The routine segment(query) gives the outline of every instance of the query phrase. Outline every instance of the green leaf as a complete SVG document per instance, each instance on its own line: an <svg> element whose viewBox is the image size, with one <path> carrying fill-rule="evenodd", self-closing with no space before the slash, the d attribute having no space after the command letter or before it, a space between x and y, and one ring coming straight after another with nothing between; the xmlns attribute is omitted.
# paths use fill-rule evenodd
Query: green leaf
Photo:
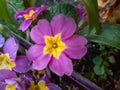
<svg viewBox="0 0 120 90"><path fill-rule="evenodd" d="M8 22L12 24L14 24L14 23L10 16L7 8L7 4L6 0L0 0L0 18L1 18Z"/></svg>
<svg viewBox="0 0 120 90"><path fill-rule="evenodd" d="M37 0L29 0L29 3L31 7L34 7L36 3Z"/></svg>
<svg viewBox="0 0 120 90"><path fill-rule="evenodd" d="M11 36L11 34L10 30L6 27L4 25L0 24L0 33L3 35L5 35L3 36L7 38Z"/></svg>
<svg viewBox="0 0 120 90"><path fill-rule="evenodd" d="M105 71L105 67L103 66L94 65L96 66L93 68L95 74L98 75L104 75Z"/></svg>
<svg viewBox="0 0 120 90"><path fill-rule="evenodd" d="M120 48L120 26L118 25L113 25L105 23L103 24L102 25L101 33L98 35L97 35L92 32L88 35L87 36L88 31L87 27L79 33L81 33L81 34L87 37L87 40L88 38L91 42L92 41L103 44L118 48L119 50Z"/></svg>
<svg viewBox="0 0 120 90"><path fill-rule="evenodd" d="M8 4L10 4L14 9L19 10L24 10L23 1L24 0L10 0L6 2L8 2ZM35 0L33 0L33 1L34 1Z"/></svg>
<svg viewBox="0 0 120 90"><path fill-rule="evenodd" d="M114 56L110 56L109 58L108 56L108 59L111 64L115 64L115 60Z"/></svg>
<svg viewBox="0 0 120 90"><path fill-rule="evenodd" d="M56 5L55 5L49 8L49 12L48 12L46 17L47 17L48 20L51 20L53 16L55 16L57 14L63 14L67 16L67 17L71 17L75 19L76 23L78 19L77 14L77 13L74 6L70 4L58 4Z"/></svg>
<svg viewBox="0 0 120 90"><path fill-rule="evenodd" d="M0 24L0 33L2 33L7 38L11 36L11 33L12 31L15 32L17 34L25 38L25 33L22 32L23 31L17 30L17 28L16 27L12 27L8 25L5 25L5 24ZM9 26L9 29L8 26ZM12 25L13 26L13 25ZM11 27L11 28L10 28Z"/></svg>
<svg viewBox="0 0 120 90"><path fill-rule="evenodd" d="M104 60L103 63L103 64L105 67L109 67L109 65L108 61Z"/></svg>
<svg viewBox="0 0 120 90"><path fill-rule="evenodd" d="M94 30L95 30L97 35L98 34L100 33L100 25L99 18L98 7L97 0L81 0L85 6L88 14L89 26L89 33Z"/></svg>
<svg viewBox="0 0 120 90"><path fill-rule="evenodd" d="M113 74L112 70L108 70L107 73L107 74L112 76Z"/></svg>
<svg viewBox="0 0 120 90"><path fill-rule="evenodd" d="M93 59L93 63L97 65L100 65L103 61L102 57L98 56Z"/></svg>

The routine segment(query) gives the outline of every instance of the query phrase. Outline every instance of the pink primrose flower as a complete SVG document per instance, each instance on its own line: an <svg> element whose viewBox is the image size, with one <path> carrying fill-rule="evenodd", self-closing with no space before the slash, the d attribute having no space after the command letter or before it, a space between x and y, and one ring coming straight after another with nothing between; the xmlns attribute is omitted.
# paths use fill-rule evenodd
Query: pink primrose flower
<svg viewBox="0 0 120 90"><path fill-rule="evenodd" d="M44 12L47 8L48 7L45 6L36 8L35 7L29 8L24 11L18 11L15 16L15 19L21 18L25 19L24 20L20 26L19 29L23 31L27 30L30 25L31 25L32 21L34 21L37 17L38 15L43 13L43 10Z"/></svg>
<svg viewBox="0 0 120 90"><path fill-rule="evenodd" d="M17 56L17 53L19 46L16 42L14 38L12 37L10 37L5 43L3 47L3 54L1 51L0 58L0 70L5 70L3 69L8 70L12 70L12 69L17 72L22 73L24 73L30 70L31 66L30 63L31 63L27 58L26 56L20 55L22 56Z"/></svg>
<svg viewBox="0 0 120 90"><path fill-rule="evenodd" d="M86 38L85 38L82 36L78 35L74 35L74 34L76 30L76 25L75 21L71 18L68 18L63 15L64 14L61 14L54 16L50 23L45 19L43 19L39 20L38 24L32 28L30 35L32 39L36 44L30 47L27 54L28 58L28 59L33 61L32 67L34 68L32 69L40 70L45 69L47 66L48 65L51 70L52 71L57 74L57 75L62 76L65 74L69 76L72 72L73 71L73 67L72 63L71 58L76 59L80 59L86 54L87 50L87 49L85 46L87 42Z"/></svg>
<svg viewBox="0 0 120 90"><path fill-rule="evenodd" d="M23 79L22 81L20 77L19 79L14 71L6 70L0 70L0 90L27 90L29 89L25 89L25 82L24 84Z"/></svg>

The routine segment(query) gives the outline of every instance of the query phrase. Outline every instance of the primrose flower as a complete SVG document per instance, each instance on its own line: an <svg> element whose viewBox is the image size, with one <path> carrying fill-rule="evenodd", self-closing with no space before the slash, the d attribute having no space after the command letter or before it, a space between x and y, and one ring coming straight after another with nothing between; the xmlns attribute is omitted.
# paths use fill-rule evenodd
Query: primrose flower
<svg viewBox="0 0 120 90"><path fill-rule="evenodd" d="M48 8L45 6L41 6L43 7L40 7L36 8L38 7L34 8L36 7L29 8L24 11L18 11L15 16L15 19L23 18L24 20L20 26L19 29L23 31L24 31L31 25L32 21L34 21L37 17L38 15L43 13L43 11L44 11Z"/></svg>
<svg viewBox="0 0 120 90"><path fill-rule="evenodd" d="M61 90L61 88L57 85L53 83L51 83L51 81L48 75L46 74L44 74L41 78L41 80L40 81L45 83L46 87L50 88L47 90Z"/></svg>
<svg viewBox="0 0 120 90"><path fill-rule="evenodd" d="M7 70L0 70L0 90L5 90L6 87L6 89L7 90L8 90L7 87L10 85L6 83L6 79L7 80L15 79L17 77L15 72ZM14 84L13 87L14 88ZM11 85L11 87L12 87L12 86ZM14 90L15 89L13 89L13 90Z"/></svg>
<svg viewBox="0 0 120 90"><path fill-rule="evenodd" d="M18 79L15 72L8 70L0 70L0 90L25 90L25 87L23 82L21 81L19 80L21 79Z"/></svg>
<svg viewBox="0 0 120 90"><path fill-rule="evenodd" d="M48 87L44 80L42 80L38 82L36 86L35 84L32 80L31 85L29 89L30 90L62 90L54 84L50 83L49 85L48 83Z"/></svg>
<svg viewBox="0 0 120 90"><path fill-rule="evenodd" d="M68 18L63 15L64 14L60 14L55 16L54 16L50 23L46 20L45 19L39 20L38 24L32 28L30 35L32 39L36 44L30 47L27 54L28 58L29 59L33 61L32 68L33 66L33 69L41 70L46 68L47 66L48 65L51 70L55 73L60 76L63 76L64 74L68 75L72 75L71 74L73 70L73 66L72 63L71 58L75 59L79 59L83 57L86 53L87 51L87 47L86 49L85 45L87 42L86 38L85 38L82 36L78 35L74 35L74 34L76 30L76 25L75 21L71 18Z"/></svg>
<svg viewBox="0 0 120 90"><path fill-rule="evenodd" d="M23 80L25 81L25 85L27 83L29 83L29 89L28 87L25 89L30 90L61 90L61 88L53 83L51 83L50 78L49 79L48 75L44 74L40 79L41 80L35 80L37 81L32 80L29 76L25 75L24 74Z"/></svg>
<svg viewBox="0 0 120 90"><path fill-rule="evenodd" d="M31 63L26 56L20 55L22 56L17 56L17 52L19 47L17 43L15 42L14 37L13 39L12 37L8 39L5 43L3 47L3 53L0 54L0 70L4 69L8 70L12 70L12 69L16 71L16 72L23 73L24 73L30 70L31 66L30 63L31 65Z"/></svg>
<svg viewBox="0 0 120 90"><path fill-rule="evenodd" d="M3 53L0 54L0 70L3 69L12 70L13 67L15 67L15 61L14 63L15 60L18 48L18 44L15 42L14 37L13 39L12 37L8 39L5 43L3 49Z"/></svg>

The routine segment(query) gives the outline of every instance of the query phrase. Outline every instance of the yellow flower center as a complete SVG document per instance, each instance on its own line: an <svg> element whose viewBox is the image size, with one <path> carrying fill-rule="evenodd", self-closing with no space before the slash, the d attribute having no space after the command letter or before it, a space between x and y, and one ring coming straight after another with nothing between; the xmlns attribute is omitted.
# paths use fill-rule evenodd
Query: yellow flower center
<svg viewBox="0 0 120 90"><path fill-rule="evenodd" d="M12 85L6 85L6 86L5 90L16 90L16 86L14 84Z"/></svg>
<svg viewBox="0 0 120 90"><path fill-rule="evenodd" d="M27 20L31 18L33 19L31 20L35 20L36 18L36 17L32 15L36 12L34 10L30 10L29 14L25 14L23 15L26 21Z"/></svg>
<svg viewBox="0 0 120 90"><path fill-rule="evenodd" d="M12 70L12 69L15 65L15 63L14 62L10 60L9 54L1 54L0 57L0 69L3 69Z"/></svg>
<svg viewBox="0 0 120 90"><path fill-rule="evenodd" d="M58 34L53 37L49 36L45 36L45 40L46 46L44 48L44 54L52 54L54 58L55 57L57 59L58 59L62 51L64 51L67 47L64 42L62 42L61 38L61 34Z"/></svg>
<svg viewBox="0 0 120 90"><path fill-rule="evenodd" d="M31 83L31 85L29 89L30 90L48 90L50 89L46 86L44 81L42 80L41 82L40 80L36 86L33 80Z"/></svg>

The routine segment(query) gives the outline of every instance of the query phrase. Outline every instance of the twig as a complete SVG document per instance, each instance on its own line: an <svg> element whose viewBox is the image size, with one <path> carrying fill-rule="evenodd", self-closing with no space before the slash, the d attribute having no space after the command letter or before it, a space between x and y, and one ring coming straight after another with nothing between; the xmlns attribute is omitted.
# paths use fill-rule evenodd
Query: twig
<svg viewBox="0 0 120 90"><path fill-rule="evenodd" d="M20 43L20 45L21 45L27 49L31 46L32 46L32 43L29 42L20 36L15 33L11 31L11 35L15 38L16 41Z"/></svg>
<svg viewBox="0 0 120 90"><path fill-rule="evenodd" d="M77 74L74 70L72 74L71 77L68 78L70 78L74 80L75 80L75 82L79 84L79 85L83 87L87 90L104 90L89 80L79 74Z"/></svg>

